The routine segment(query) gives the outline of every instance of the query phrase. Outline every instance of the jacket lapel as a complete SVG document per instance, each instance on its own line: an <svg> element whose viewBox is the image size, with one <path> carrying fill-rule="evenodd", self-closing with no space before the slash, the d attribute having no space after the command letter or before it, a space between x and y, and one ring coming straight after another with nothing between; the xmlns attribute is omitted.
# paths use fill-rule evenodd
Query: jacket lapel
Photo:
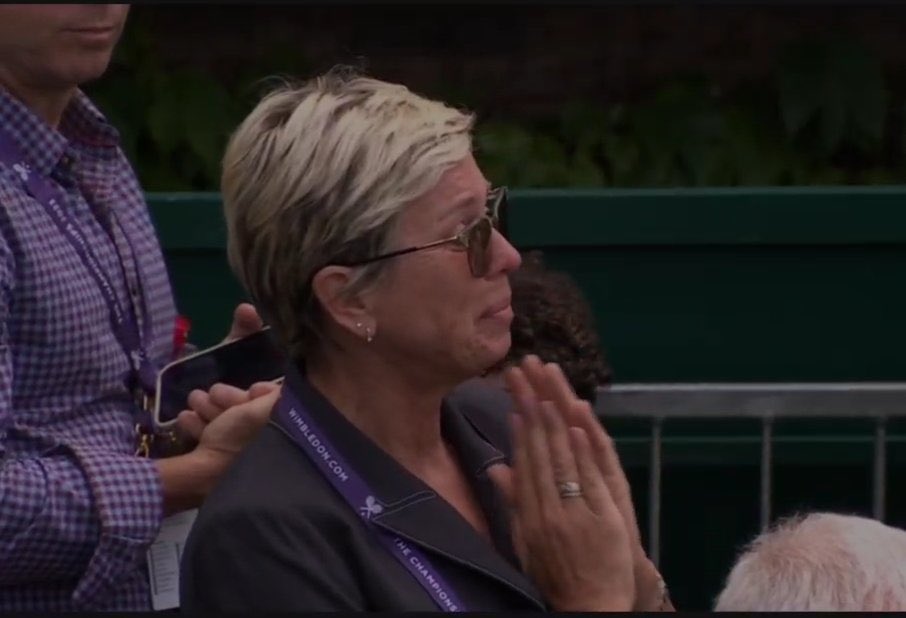
<svg viewBox="0 0 906 618"><path fill-rule="evenodd" d="M502 500L485 472L488 466L503 460L503 455L484 440L458 411L445 407L443 422L444 436L453 446L490 525L494 546L478 534L456 509L420 481L414 478L414 482L431 493L430 499L407 502L400 508L387 510L371 520L376 524L454 562L473 569L511 588L541 608L545 607L539 593L518 568L510 538L510 530Z"/></svg>
<svg viewBox="0 0 906 618"><path fill-rule="evenodd" d="M301 375L293 369L287 372L287 383L334 445L343 444L343 455L347 462L366 483L373 495L373 502L361 506L362 512L367 512L372 523L417 545L428 552L471 569L510 588L543 609L545 605L539 593L517 567L510 539L510 532L501 498L486 474L487 466L505 459L503 454L485 441L472 424L455 408L445 404L442 419L442 432L454 450L489 522L494 540L493 546L473 528L450 504L381 449L347 420Z"/></svg>

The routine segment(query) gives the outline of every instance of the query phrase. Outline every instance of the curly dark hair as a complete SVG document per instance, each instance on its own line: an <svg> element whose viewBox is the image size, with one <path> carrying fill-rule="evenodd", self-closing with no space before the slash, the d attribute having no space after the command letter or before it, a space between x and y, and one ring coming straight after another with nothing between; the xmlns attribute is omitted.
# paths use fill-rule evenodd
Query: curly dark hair
<svg viewBox="0 0 906 618"><path fill-rule="evenodd" d="M510 275L513 309L515 316L511 326L512 345L507 356L495 369L499 369L517 362L527 354L535 354L544 362L556 362L560 366L578 396L590 402L594 402L597 386L609 384L612 379L612 371L601 348L592 310L581 289L568 274L547 268L540 252L534 251L525 255L521 266Z"/></svg>

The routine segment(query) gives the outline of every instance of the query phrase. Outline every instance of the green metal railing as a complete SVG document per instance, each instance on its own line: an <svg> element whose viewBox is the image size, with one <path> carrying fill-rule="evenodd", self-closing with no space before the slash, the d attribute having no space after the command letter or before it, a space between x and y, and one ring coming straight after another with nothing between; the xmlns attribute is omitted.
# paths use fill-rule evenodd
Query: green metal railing
<svg viewBox="0 0 906 618"><path fill-rule="evenodd" d="M663 464L664 423L693 419L757 419L761 425L760 450L759 528L764 531L771 522L773 454L774 440L801 441L803 436L774 437L775 420L796 418L813 420L816 428L826 419L871 419L874 425L871 484L871 515L884 522L886 493L887 444L890 439L902 442L906 436L887 436L888 419L906 418L906 383L750 384L649 384L623 385L599 390L596 406L597 414L605 424L613 418L645 419L650 422L648 504L649 553L656 565L660 555L660 533L661 475ZM812 435L810 440L833 444L836 440Z"/></svg>

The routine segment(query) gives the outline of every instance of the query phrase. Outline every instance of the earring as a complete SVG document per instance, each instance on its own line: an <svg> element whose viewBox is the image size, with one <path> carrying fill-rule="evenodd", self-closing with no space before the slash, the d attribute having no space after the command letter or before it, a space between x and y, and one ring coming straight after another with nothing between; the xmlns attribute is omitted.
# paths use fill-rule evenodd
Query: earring
<svg viewBox="0 0 906 618"><path fill-rule="evenodd" d="M374 334L370 326L364 326L362 322L356 322L356 328L360 330L364 330L367 343L371 343L374 337Z"/></svg>

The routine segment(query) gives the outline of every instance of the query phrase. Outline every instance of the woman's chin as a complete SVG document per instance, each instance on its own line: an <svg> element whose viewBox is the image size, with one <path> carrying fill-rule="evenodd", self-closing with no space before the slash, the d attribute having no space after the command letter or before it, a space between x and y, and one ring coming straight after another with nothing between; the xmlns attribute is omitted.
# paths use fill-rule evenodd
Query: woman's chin
<svg viewBox="0 0 906 618"><path fill-rule="evenodd" d="M500 336L488 340L486 347L485 345L486 352L482 371L486 371L487 367L492 367L498 364L506 358L511 346L511 336L509 330Z"/></svg>
<svg viewBox="0 0 906 618"><path fill-rule="evenodd" d="M457 372L461 377L470 378L482 376L491 368L499 367L501 363L506 357L510 349L511 339L509 331L491 336L486 335L479 339L475 337L469 345L463 345L458 348L454 347L451 352L456 364Z"/></svg>

